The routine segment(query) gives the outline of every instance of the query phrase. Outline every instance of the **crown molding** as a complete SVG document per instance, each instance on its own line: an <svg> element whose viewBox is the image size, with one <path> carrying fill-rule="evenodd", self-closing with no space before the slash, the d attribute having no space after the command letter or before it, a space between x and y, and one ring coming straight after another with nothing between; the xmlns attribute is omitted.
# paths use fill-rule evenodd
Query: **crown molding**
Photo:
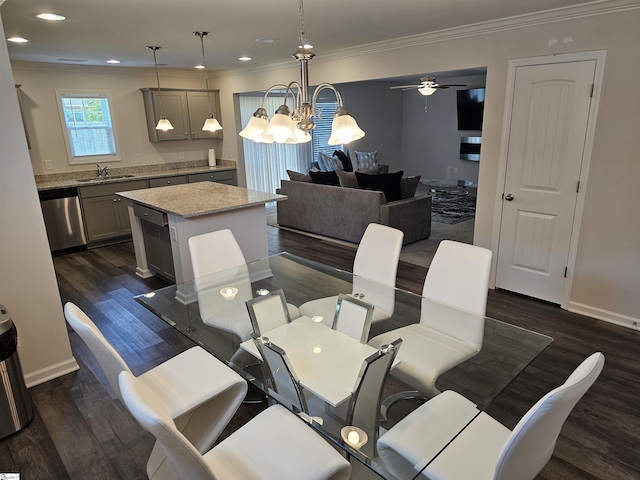
<svg viewBox="0 0 640 480"><path fill-rule="evenodd" d="M114 75L151 75L155 76L155 67L140 67L85 65L54 63L19 61L11 61L11 70L48 71L101 74ZM161 68L160 71L161 77L195 77L199 78L203 75L201 70L191 69Z"/></svg>
<svg viewBox="0 0 640 480"><path fill-rule="evenodd" d="M501 19L478 23L378 42L371 43L322 53L314 58L313 63L328 62L341 59L366 55L392 50L401 49L435 43L511 30L600 15L604 15L633 10L640 8L640 0L596 0L591 2L575 6L558 8L530 14L509 17ZM290 60L257 65L215 70L211 76L215 77L224 77L257 73L288 68L297 65Z"/></svg>

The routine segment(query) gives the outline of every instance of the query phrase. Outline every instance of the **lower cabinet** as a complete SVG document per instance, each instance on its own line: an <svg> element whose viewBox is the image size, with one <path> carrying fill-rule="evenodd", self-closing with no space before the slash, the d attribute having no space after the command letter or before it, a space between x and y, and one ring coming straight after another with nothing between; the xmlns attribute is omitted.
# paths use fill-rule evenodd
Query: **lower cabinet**
<svg viewBox="0 0 640 480"><path fill-rule="evenodd" d="M131 234L131 226L128 213L127 201L114 193L119 191L136 190L148 187L148 181L119 182L79 188L88 243L95 243L102 244Z"/></svg>
<svg viewBox="0 0 640 480"><path fill-rule="evenodd" d="M166 214L157 210L136 203L134 206L134 212L135 216L141 219L145 249L146 251L147 263L150 270L169 281L175 284L175 272L172 253L171 242L167 218Z"/></svg>

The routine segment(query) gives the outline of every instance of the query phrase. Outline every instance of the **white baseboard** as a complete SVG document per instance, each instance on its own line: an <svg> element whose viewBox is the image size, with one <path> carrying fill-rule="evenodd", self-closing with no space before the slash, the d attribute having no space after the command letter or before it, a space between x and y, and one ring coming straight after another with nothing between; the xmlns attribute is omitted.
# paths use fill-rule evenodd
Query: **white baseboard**
<svg viewBox="0 0 640 480"><path fill-rule="evenodd" d="M75 371L80 370L75 358L72 357L65 361L25 375L25 383L28 388L32 387Z"/></svg>
<svg viewBox="0 0 640 480"><path fill-rule="evenodd" d="M640 319L624 315L598 308L575 302L570 302L568 309L571 312L580 314L625 327L636 330L640 330Z"/></svg>

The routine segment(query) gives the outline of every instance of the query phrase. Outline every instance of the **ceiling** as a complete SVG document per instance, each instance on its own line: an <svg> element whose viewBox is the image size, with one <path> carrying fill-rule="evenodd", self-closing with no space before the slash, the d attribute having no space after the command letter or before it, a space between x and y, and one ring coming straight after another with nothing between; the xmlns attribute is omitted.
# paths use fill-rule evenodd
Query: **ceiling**
<svg viewBox="0 0 640 480"><path fill-rule="evenodd" d="M106 65L108 59L118 59L121 67L149 67L153 65L153 55L145 46L156 45L161 47L157 54L159 64L175 68L192 68L201 61L200 39L191 32L198 30L211 32L205 39L206 63L211 70L286 61L297 48L300 28L298 0L4 0L0 0L0 12L6 36L21 36L28 39L29 43L17 44L7 42L11 60L89 65ZM479 1L457 0L306 0L304 5L306 34L316 54L382 41L515 16L592 2L581 0L538 0L534 1L488 0ZM42 12L56 13L66 16L66 21L54 22L37 19L35 15ZM244 54L253 58L252 62L242 62L237 59ZM258 43L255 39L273 38L275 43Z"/></svg>

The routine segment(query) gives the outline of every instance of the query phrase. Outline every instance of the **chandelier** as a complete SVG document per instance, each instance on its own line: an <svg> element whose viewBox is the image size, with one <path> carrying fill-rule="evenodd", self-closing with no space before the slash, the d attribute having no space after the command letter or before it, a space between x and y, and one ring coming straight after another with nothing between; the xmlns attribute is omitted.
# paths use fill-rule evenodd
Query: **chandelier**
<svg viewBox="0 0 640 480"><path fill-rule="evenodd" d="M311 140L310 132L316 127L312 117L321 118L322 112L316 109L316 103L319 93L326 89L333 91L338 101L338 107L333 117L331 135L328 141L329 145L346 144L364 137L365 132L360 129L355 120L344 106L342 97L336 88L328 83L322 83L317 86L309 102L308 63L315 55L311 50L313 46L308 44L304 26L304 17L303 0L299 1L300 31L300 44L293 57L300 62L300 82L292 81L288 85L278 84L271 87L266 92L261 106L254 114L240 134L244 138L260 143L278 143L295 144L307 142ZM285 89L285 103L278 108L270 121L264 107L267 96L274 90L278 90ZM293 100L293 113L286 104L290 95Z"/></svg>

